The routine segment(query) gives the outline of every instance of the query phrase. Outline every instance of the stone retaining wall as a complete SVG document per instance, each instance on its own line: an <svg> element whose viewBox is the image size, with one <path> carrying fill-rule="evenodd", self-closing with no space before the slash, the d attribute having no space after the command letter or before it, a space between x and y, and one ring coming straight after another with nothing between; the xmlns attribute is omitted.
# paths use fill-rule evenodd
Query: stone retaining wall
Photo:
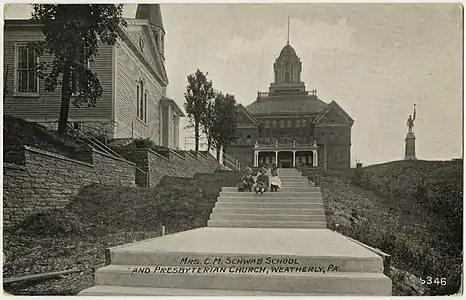
<svg viewBox="0 0 466 300"><path fill-rule="evenodd" d="M156 152L150 149L139 149L137 150L118 150L118 153L125 158L135 163L140 170L136 171L136 183L141 186L150 187L155 187L160 181L163 176L182 177L187 178L192 177L197 173L213 173L217 168L216 160L205 156L201 154L196 155L186 151L176 150L165 150L162 152Z"/></svg>
<svg viewBox="0 0 466 300"><path fill-rule="evenodd" d="M79 152L77 156L83 160L78 160L65 157L49 152L26 146L5 149L3 173L3 206L4 226L8 226L20 221L33 213L65 206L71 198L77 194L82 187L93 183L110 184L126 186L134 186L136 176L134 163L121 159L116 158L96 150Z"/></svg>

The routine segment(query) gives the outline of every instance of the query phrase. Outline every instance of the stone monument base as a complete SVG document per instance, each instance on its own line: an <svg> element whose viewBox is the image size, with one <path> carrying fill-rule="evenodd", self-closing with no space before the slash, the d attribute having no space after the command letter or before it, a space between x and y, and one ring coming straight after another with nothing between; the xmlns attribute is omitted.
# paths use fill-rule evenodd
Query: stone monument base
<svg viewBox="0 0 466 300"><path fill-rule="evenodd" d="M405 160L417 160L415 152L415 138L416 140L414 133L407 133L407 135L405 141Z"/></svg>

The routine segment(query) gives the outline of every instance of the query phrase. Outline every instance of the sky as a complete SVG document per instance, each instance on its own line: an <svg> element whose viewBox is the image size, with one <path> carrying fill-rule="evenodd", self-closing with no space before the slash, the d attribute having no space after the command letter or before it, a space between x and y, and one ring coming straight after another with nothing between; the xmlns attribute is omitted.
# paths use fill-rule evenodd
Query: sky
<svg viewBox="0 0 466 300"><path fill-rule="evenodd" d="M237 101L245 106L255 101L257 91L266 91L273 80L273 63L287 41L287 18L290 17L290 42L303 64L302 78L308 90L316 89L321 100L328 103L334 100L351 115L355 122L352 128L352 165L358 160L367 165L403 159L407 129L406 122L416 103L415 133L417 158L427 160L446 160L462 157L463 135L462 115L463 111L463 46L463 8L456 4L244 4L223 3L219 4L161 4L166 35L165 44L166 67L170 83L166 94L183 107L187 76L199 69L208 74L216 89L235 95ZM8 6L5 18L29 18L30 11L24 4ZM193 148L192 132L182 131L180 135L180 148ZM136 4L125 4L124 15L130 18L135 16Z"/></svg>

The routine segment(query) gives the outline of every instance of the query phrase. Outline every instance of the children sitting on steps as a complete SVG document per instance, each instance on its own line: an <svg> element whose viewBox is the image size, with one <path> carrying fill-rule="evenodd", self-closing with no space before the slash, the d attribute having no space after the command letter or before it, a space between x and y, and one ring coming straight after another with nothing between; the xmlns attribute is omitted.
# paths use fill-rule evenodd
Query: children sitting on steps
<svg viewBox="0 0 466 300"><path fill-rule="evenodd" d="M280 187L281 190L281 181L278 175L278 167L277 169L276 167L272 169L271 173L270 184L272 193L273 192L277 192Z"/></svg>
<svg viewBox="0 0 466 300"><path fill-rule="evenodd" d="M265 166L262 166L260 170L260 174L257 177L257 182L255 187L255 191L257 195L260 191L262 195L266 190L267 192L269 185L269 179L268 175L266 175L267 170L266 170Z"/></svg>
<svg viewBox="0 0 466 300"><path fill-rule="evenodd" d="M240 192L249 191L251 192L253 187L255 183L255 181L252 175L252 169L248 167L248 168L245 169L244 173L245 173L243 177L242 176L241 181L238 186L238 191Z"/></svg>

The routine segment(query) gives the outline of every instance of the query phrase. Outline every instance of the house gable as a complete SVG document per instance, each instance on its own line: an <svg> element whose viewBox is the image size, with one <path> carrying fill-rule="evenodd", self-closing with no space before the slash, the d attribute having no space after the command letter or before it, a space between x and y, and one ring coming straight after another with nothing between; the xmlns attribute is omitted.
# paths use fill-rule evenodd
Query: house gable
<svg viewBox="0 0 466 300"><path fill-rule="evenodd" d="M243 105L239 104L238 106L237 125L240 126L255 126L259 123L247 110Z"/></svg>
<svg viewBox="0 0 466 300"><path fill-rule="evenodd" d="M320 116L316 119L315 123L334 123L339 124L350 123L354 123L354 121L338 104L334 101L332 101Z"/></svg>
<svg viewBox="0 0 466 300"><path fill-rule="evenodd" d="M159 51L152 32L150 28L150 24L145 20L127 20L128 26L124 29L134 45L136 46L138 50L155 70L160 77L163 82L165 86L168 85L168 78L164 64L163 60ZM141 38L143 39L142 44L141 43Z"/></svg>

